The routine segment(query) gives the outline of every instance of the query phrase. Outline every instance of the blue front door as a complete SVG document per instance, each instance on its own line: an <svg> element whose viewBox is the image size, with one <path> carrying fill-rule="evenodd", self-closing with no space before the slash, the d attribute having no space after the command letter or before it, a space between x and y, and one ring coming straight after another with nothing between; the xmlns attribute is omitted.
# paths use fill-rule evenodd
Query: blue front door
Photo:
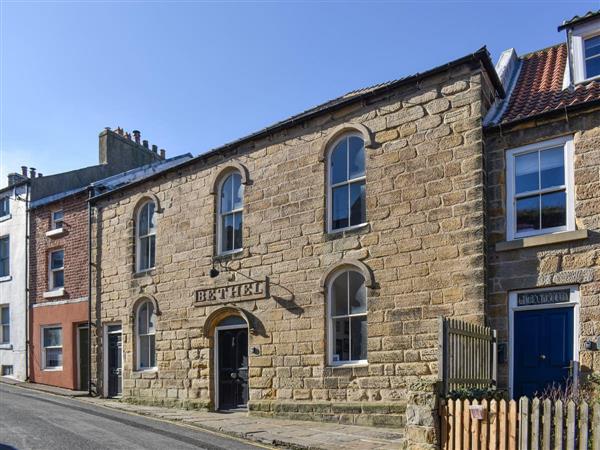
<svg viewBox="0 0 600 450"><path fill-rule="evenodd" d="M554 383L564 385L570 374L570 366L573 359L574 319L572 306L563 308L541 309L525 311L516 311L514 315L514 366L513 397L540 395L546 387Z"/></svg>

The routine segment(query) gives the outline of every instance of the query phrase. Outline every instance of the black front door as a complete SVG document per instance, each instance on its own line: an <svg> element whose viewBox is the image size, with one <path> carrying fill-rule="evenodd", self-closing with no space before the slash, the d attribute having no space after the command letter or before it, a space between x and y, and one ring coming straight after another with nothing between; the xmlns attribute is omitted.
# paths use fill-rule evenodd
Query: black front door
<svg viewBox="0 0 600 450"><path fill-rule="evenodd" d="M87 325L77 327L78 339L78 384L79 390L88 390L88 386L89 360L88 356L89 346L89 334Z"/></svg>
<svg viewBox="0 0 600 450"><path fill-rule="evenodd" d="M229 409L242 407L246 407L248 399L248 332L247 328L218 330L218 409Z"/></svg>
<svg viewBox="0 0 600 450"><path fill-rule="evenodd" d="M120 325L110 325L108 328L108 345L107 349L108 365L108 396L113 397L121 395L122 391L122 334Z"/></svg>

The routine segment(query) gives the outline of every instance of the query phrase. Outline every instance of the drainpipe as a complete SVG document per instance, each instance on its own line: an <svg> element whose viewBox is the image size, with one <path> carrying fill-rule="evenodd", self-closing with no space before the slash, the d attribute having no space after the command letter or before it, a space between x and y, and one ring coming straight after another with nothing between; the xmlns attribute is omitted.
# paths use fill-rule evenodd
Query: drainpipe
<svg viewBox="0 0 600 450"><path fill-rule="evenodd" d="M25 294L25 355L26 381L30 381L29 366L29 355L30 351L29 346L30 341L29 338L29 328L30 330L29 321L30 317L29 304L29 290L28 286L29 280L29 269L28 271L29 255L29 206L30 184L26 182L25 212L25 284L24 288ZM15 190L15 199L16 197L16 188Z"/></svg>
<svg viewBox="0 0 600 450"><path fill-rule="evenodd" d="M570 89L574 88L574 82L575 78L574 69L574 60L572 50L572 30L570 27L567 31L567 53L569 68L569 87Z"/></svg>
<svg viewBox="0 0 600 450"><path fill-rule="evenodd" d="M88 266L88 365L87 369L88 381L88 394L92 396L92 383L91 374L92 362L91 358L92 354L92 262L91 258L92 254L92 237L91 233L92 229L92 210L91 199L93 196L94 188L90 187L88 191Z"/></svg>

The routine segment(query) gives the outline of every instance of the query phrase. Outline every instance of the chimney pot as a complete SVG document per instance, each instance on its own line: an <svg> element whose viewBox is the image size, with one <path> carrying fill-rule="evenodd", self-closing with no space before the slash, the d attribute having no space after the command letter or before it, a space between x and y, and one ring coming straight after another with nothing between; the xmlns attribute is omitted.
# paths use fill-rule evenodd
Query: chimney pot
<svg viewBox="0 0 600 450"><path fill-rule="evenodd" d="M35 178L36 174L36 168L31 167L30 170L30 178Z"/></svg>
<svg viewBox="0 0 600 450"><path fill-rule="evenodd" d="M148 148L148 142L147 140L143 140L143 146L146 148Z"/></svg>
<svg viewBox="0 0 600 450"><path fill-rule="evenodd" d="M129 132L125 132L125 137L130 140L131 140L131 134Z"/></svg>
<svg viewBox="0 0 600 450"><path fill-rule="evenodd" d="M160 149L160 159L165 159L166 153L165 149Z"/></svg>
<svg viewBox="0 0 600 450"><path fill-rule="evenodd" d="M39 178L43 177L43 174L42 173L38 173L37 176Z"/></svg>
<svg viewBox="0 0 600 450"><path fill-rule="evenodd" d="M25 177L27 177L28 167L26 166L21 166L22 174Z"/></svg>
<svg viewBox="0 0 600 450"><path fill-rule="evenodd" d="M152 150L155 154L157 153L158 149L157 145L152 144L154 145L152 145Z"/></svg>
<svg viewBox="0 0 600 450"><path fill-rule="evenodd" d="M133 130L133 134L135 142L138 144L140 144L141 132L138 130Z"/></svg>

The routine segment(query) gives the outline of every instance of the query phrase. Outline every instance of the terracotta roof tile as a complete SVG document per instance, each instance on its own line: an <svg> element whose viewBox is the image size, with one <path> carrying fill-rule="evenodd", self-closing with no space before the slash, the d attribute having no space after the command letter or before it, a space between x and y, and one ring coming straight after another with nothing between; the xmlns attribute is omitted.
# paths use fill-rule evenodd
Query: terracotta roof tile
<svg viewBox="0 0 600 450"><path fill-rule="evenodd" d="M521 68L517 81L509 99L509 103L500 120L501 124L528 118L546 112L561 109L565 107L594 100L600 100L600 81L595 81L579 84L573 89L563 89L563 80L567 59L567 49L566 44L561 44L524 55L520 58L521 62Z"/></svg>

